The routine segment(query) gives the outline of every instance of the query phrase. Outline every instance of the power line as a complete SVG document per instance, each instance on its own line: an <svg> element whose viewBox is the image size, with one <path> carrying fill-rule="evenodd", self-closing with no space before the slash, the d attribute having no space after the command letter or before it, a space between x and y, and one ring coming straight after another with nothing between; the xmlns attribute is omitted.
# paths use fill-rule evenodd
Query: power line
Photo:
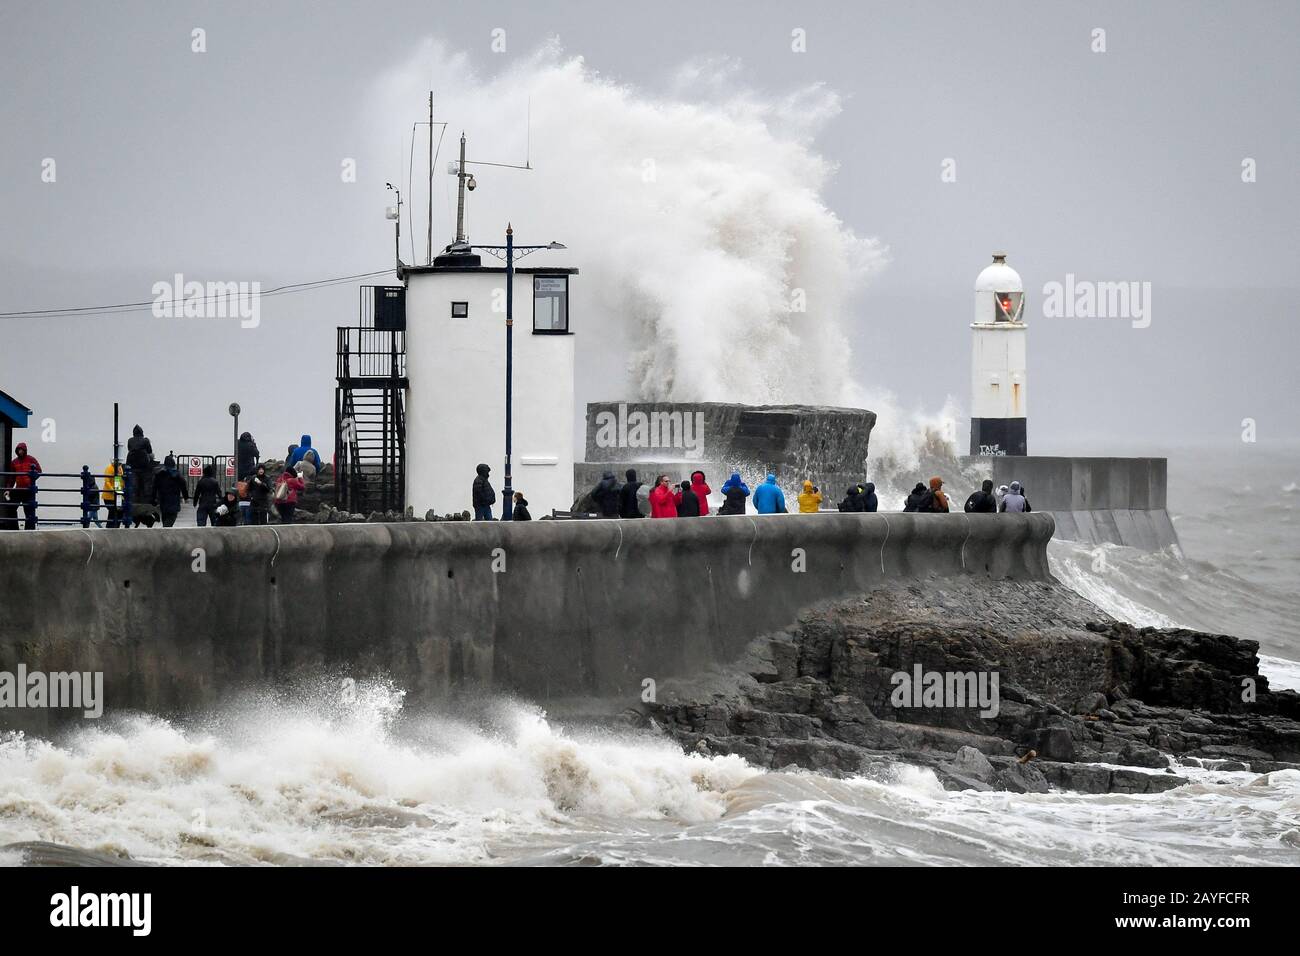
<svg viewBox="0 0 1300 956"><path fill-rule="evenodd" d="M152 309L158 300L139 302L57 309L17 311L0 313L0 318L74 317L87 317L103 315L124 314ZM391 268L367 273L288 284L256 293L259 298L270 296L310 291L344 283L390 274L395 270ZM197 298L187 298L182 295L178 299L169 300L183 303L231 298L227 293L222 292Z"/></svg>

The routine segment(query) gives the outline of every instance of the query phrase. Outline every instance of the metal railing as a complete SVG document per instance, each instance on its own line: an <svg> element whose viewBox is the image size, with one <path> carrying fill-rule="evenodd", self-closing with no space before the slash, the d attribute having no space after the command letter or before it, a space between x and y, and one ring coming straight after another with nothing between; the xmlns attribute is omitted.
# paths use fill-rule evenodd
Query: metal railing
<svg viewBox="0 0 1300 956"><path fill-rule="evenodd" d="M361 327L337 327L337 345L336 378L342 380L366 378L375 379L404 379L406 374L404 331L398 330L392 331Z"/></svg>
<svg viewBox="0 0 1300 956"><path fill-rule="evenodd" d="M0 471L0 530L30 530L43 526L68 526L131 527L131 469L125 466L121 476L122 490L105 487L99 482L112 480L110 475L91 473L93 489L82 485L83 473L25 472ZM60 479L76 479L75 487L53 487L47 482ZM26 478L30 484L20 489L16 483ZM72 495L76 501L50 497ZM112 502L103 500L105 492L112 495ZM105 520L99 518L100 511L108 511Z"/></svg>

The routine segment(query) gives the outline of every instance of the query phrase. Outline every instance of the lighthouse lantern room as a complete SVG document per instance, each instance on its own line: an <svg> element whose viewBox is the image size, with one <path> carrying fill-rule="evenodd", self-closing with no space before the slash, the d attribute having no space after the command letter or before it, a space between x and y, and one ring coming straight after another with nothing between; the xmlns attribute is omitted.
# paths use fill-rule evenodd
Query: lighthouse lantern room
<svg viewBox="0 0 1300 956"><path fill-rule="evenodd" d="M971 431L970 454L974 456L1022 456L1027 454L1026 332L1023 285L1019 274L1007 264L1005 253L995 253L991 264L978 275L975 284L975 314L973 323Z"/></svg>

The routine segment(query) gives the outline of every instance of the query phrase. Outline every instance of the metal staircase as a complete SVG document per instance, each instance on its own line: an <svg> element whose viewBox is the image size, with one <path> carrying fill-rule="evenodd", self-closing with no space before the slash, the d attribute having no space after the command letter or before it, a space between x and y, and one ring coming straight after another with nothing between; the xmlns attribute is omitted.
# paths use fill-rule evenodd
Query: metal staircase
<svg viewBox="0 0 1300 956"><path fill-rule="evenodd" d="M335 487L337 508L366 515L373 511L402 511L405 507L405 420L404 393L409 383L406 375L404 289L400 287L366 286L361 288L359 324L354 327L337 327L336 448L338 452Z"/></svg>

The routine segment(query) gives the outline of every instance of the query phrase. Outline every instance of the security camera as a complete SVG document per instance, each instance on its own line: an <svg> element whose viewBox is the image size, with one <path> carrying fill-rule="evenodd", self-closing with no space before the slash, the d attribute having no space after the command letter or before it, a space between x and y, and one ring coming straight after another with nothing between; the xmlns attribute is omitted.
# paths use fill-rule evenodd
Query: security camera
<svg viewBox="0 0 1300 956"><path fill-rule="evenodd" d="M469 190L472 191L476 188L476 181L471 175L467 180L466 185Z"/></svg>

